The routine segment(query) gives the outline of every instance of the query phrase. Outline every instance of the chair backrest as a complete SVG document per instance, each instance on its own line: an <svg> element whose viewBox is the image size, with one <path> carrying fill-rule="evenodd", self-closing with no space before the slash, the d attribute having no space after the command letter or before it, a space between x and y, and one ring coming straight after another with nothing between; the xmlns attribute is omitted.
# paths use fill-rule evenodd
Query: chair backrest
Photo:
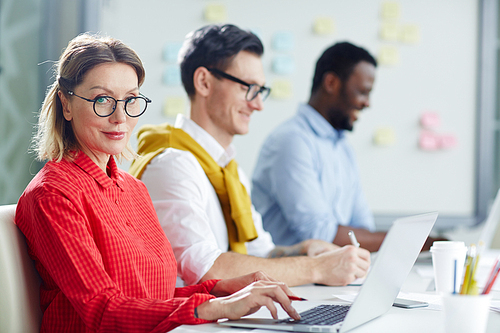
<svg viewBox="0 0 500 333"><path fill-rule="evenodd" d="M40 307L39 289L41 280L28 253L27 246L23 235L14 223L16 205L4 205L0 207L0 333L7 332L22 332L24 333L39 332L41 323L42 313Z"/></svg>

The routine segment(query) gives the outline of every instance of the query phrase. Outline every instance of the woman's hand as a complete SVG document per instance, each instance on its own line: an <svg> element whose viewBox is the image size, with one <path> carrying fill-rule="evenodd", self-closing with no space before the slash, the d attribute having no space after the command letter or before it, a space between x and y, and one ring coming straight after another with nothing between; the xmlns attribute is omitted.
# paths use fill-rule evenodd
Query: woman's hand
<svg viewBox="0 0 500 333"><path fill-rule="evenodd" d="M283 309L293 318L297 320L301 317L292 306L288 295L293 295L285 284L281 282L266 280L254 282L229 296L214 299L200 304L197 308L198 317L207 320L215 320L223 318L233 319L237 319L255 312L263 306L267 307L274 319L278 318L276 306L274 302L280 303ZM260 272L249 275L258 274L264 274ZM241 278L249 278L248 275Z"/></svg>
<svg viewBox="0 0 500 333"><path fill-rule="evenodd" d="M252 273L239 277L221 280L214 286L210 293L213 295L218 297L231 295L240 290L253 283L253 282L262 281L281 282L269 276L265 273L261 271L256 272ZM285 292L289 295L294 295L288 288L285 284L283 284Z"/></svg>

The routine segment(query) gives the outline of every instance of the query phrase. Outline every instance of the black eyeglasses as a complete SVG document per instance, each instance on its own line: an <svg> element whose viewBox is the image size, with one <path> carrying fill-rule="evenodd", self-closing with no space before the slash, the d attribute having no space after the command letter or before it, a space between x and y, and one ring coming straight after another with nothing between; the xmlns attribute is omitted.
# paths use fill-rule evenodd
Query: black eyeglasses
<svg viewBox="0 0 500 333"><path fill-rule="evenodd" d="M117 103L120 102L124 102L124 109L126 114L130 117L135 118L140 116L146 111L148 103L153 102L148 98L142 94L136 97L132 97L122 100L117 100L110 96L100 96L95 99L88 99L81 96L77 95L72 91L68 91L69 95L75 96L89 102L93 102L93 109L96 115L100 117L107 117L112 115L116 109Z"/></svg>
<svg viewBox="0 0 500 333"><path fill-rule="evenodd" d="M271 89L268 87L262 86L255 84L251 84L244 82L244 81L215 68L206 68L211 72L221 76L222 77L245 86L248 87L246 98L247 101L251 101L256 98L259 92L263 101L269 96Z"/></svg>

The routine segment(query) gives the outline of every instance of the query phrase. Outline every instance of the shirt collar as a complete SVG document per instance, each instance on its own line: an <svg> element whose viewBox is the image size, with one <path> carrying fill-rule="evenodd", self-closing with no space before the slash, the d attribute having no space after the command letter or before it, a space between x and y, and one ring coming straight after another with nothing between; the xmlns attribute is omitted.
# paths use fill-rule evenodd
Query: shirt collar
<svg viewBox="0 0 500 333"><path fill-rule="evenodd" d="M81 151L79 151L73 162L81 168L85 172L95 179L102 187L107 188L115 184L117 184L123 192L124 186L124 181L123 177L119 172L115 160L112 156L110 157L106 168L110 176L108 177L106 173L95 164L86 154Z"/></svg>
<svg viewBox="0 0 500 333"><path fill-rule="evenodd" d="M200 126L190 119L181 114L176 117L175 127L184 130L188 134L216 161L219 166L224 167L235 157L236 153L234 145L232 144L226 149L212 136Z"/></svg>
<svg viewBox="0 0 500 333"><path fill-rule="evenodd" d="M298 111L298 115L304 119L308 123L311 128L318 136L327 138L332 139L335 143L344 138L344 130L338 130L333 127L320 113L308 104L300 104Z"/></svg>

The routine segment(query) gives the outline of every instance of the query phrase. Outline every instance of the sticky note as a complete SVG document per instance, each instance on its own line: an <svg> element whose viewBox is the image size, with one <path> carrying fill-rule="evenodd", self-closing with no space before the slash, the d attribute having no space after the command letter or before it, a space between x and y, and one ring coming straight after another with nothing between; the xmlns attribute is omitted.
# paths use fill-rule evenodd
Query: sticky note
<svg viewBox="0 0 500 333"><path fill-rule="evenodd" d="M397 47L393 46L382 46L380 49L378 57L378 61L381 65L392 66L399 64L399 50Z"/></svg>
<svg viewBox="0 0 500 333"><path fill-rule="evenodd" d="M394 144L396 140L396 137L394 129L390 127L380 127L375 130L374 139L374 144L380 146L389 146Z"/></svg>
<svg viewBox="0 0 500 333"><path fill-rule="evenodd" d="M439 149L441 144L439 135L429 131L422 131L419 138L419 145L420 149L427 151L434 151Z"/></svg>
<svg viewBox="0 0 500 333"><path fill-rule="evenodd" d="M163 75L163 83L166 85L173 86L182 84L181 83L181 76L180 69L178 65L170 65L165 68Z"/></svg>
<svg viewBox="0 0 500 333"><path fill-rule="evenodd" d="M382 3L382 7L381 14L382 18L387 19L399 19L400 17L400 4L397 2L389 1L385 1L387 2Z"/></svg>
<svg viewBox="0 0 500 333"><path fill-rule="evenodd" d="M380 38L385 41L397 41L400 37L400 33L399 26L397 23L391 22L383 22L381 26L380 34Z"/></svg>
<svg viewBox="0 0 500 333"><path fill-rule="evenodd" d="M420 28L418 25L414 24L406 24L401 27L400 32L400 36L399 38L401 42L411 44L416 44L420 42Z"/></svg>
<svg viewBox="0 0 500 333"><path fill-rule="evenodd" d="M276 99L289 99L292 95L292 86L291 81L287 80L275 80L272 85L271 90L271 96Z"/></svg>
<svg viewBox="0 0 500 333"><path fill-rule="evenodd" d="M294 37L292 33L290 32L278 32L274 34L272 41L272 48L277 51L282 51L286 52L288 51L292 51L294 46Z"/></svg>
<svg viewBox="0 0 500 333"><path fill-rule="evenodd" d="M173 42L169 43L166 43L163 49L163 60L167 62L177 62L177 60L178 54L182 46L182 42Z"/></svg>
<svg viewBox="0 0 500 333"><path fill-rule="evenodd" d="M295 66L294 61L292 57L287 55L278 55L273 58L272 65L272 69L274 73L282 75L289 75L293 73L295 69Z"/></svg>
<svg viewBox="0 0 500 333"><path fill-rule="evenodd" d="M221 4L210 4L205 7L204 16L205 20L209 22L217 23L218 22L222 22L226 21L227 15L227 13L226 6Z"/></svg>
<svg viewBox="0 0 500 333"><path fill-rule="evenodd" d="M335 29L335 25L333 19L328 17L319 17L315 19L313 26L313 31L315 34L322 35L330 35L334 33Z"/></svg>
<svg viewBox="0 0 500 333"><path fill-rule="evenodd" d="M176 96L170 96L172 97L167 97L164 102L163 109L163 114L167 117L176 117L177 114L184 114L185 108L185 101L184 97Z"/></svg>
<svg viewBox="0 0 500 333"><path fill-rule="evenodd" d="M441 120L439 114L435 112L429 111L423 113L420 118L420 123L423 128L430 129L434 129L440 126L441 124Z"/></svg>
<svg viewBox="0 0 500 333"><path fill-rule="evenodd" d="M442 134L440 137L440 148L443 149L449 149L457 147L458 141L455 135L453 134Z"/></svg>

